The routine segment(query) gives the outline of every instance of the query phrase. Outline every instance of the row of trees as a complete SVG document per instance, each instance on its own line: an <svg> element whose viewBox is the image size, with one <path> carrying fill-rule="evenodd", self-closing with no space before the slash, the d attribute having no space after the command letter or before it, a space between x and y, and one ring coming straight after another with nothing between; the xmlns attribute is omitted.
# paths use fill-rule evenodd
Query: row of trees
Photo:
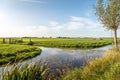
<svg viewBox="0 0 120 80"><path fill-rule="evenodd" d="M8 38L3 38L2 41L3 44L7 43L11 44L18 43L23 43L22 37L21 39Z"/></svg>
<svg viewBox="0 0 120 80"><path fill-rule="evenodd" d="M24 43L24 42L22 38L18 39L20 38L3 38L2 41L3 44L9 43L10 44L17 44L18 43L19 44ZM28 45L33 45L34 43L31 39L30 37L26 43Z"/></svg>

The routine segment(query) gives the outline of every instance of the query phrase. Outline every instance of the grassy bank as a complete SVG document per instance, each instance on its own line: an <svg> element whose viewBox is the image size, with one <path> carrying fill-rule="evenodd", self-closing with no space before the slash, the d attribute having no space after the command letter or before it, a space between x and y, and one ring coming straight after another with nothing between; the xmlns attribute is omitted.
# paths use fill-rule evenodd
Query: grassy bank
<svg viewBox="0 0 120 80"><path fill-rule="evenodd" d="M39 48L31 46L26 45L22 45L8 44L0 44L0 65L5 64L9 62L11 62L11 63L16 61L23 60L34 57L35 56L39 54L40 54L41 50Z"/></svg>
<svg viewBox="0 0 120 80"><path fill-rule="evenodd" d="M12 38L14 39L10 41L13 41L13 43L20 44L31 44L30 41L32 41L32 45L40 46L49 47L55 47L70 48L92 48L101 47L112 43L113 41L113 39L109 38L24 38L20 39L16 38ZM9 39L5 39L7 40L4 42L9 43ZM2 39L0 39L1 44L2 43Z"/></svg>
<svg viewBox="0 0 120 80"><path fill-rule="evenodd" d="M75 69L67 73L62 80L119 80L120 78L120 51L116 51L113 49L110 50L106 53L108 54L106 54L101 58L97 58L94 60L90 62L84 67L80 69Z"/></svg>

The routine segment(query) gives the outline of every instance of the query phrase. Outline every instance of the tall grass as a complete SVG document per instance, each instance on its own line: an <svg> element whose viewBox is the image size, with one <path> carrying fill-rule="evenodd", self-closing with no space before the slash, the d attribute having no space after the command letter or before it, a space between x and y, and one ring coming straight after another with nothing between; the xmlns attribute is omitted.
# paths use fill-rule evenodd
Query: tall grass
<svg viewBox="0 0 120 80"><path fill-rule="evenodd" d="M88 62L88 64L84 67L79 69L77 68L69 72L64 76L63 80L120 80L120 50L118 51L117 51L113 49L109 50L102 58L97 58L90 62Z"/></svg>
<svg viewBox="0 0 120 80"><path fill-rule="evenodd" d="M50 64L46 62L42 62L42 60L41 60L38 62L19 64L15 64L11 67L7 66L3 68L2 73L0 79L1 80L60 80L60 79L66 72L70 70L70 68L69 64L64 65L61 67L57 66L53 68L54 65L48 65ZM58 63L59 65L61 64L59 63Z"/></svg>
<svg viewBox="0 0 120 80"><path fill-rule="evenodd" d="M3 69L1 77L1 80L46 80L46 77L48 76L45 75L47 70L47 65L41 65L40 63L34 62L34 63L27 64L29 63L27 63L23 65L20 65L14 64L14 66L11 66L13 67L7 69L7 66Z"/></svg>

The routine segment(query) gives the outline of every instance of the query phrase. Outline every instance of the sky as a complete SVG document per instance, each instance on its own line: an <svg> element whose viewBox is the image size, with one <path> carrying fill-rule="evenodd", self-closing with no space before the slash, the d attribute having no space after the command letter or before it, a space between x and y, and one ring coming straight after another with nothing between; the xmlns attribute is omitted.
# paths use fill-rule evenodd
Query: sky
<svg viewBox="0 0 120 80"><path fill-rule="evenodd" d="M106 30L97 18L95 14L95 11L94 6L96 2L96 0L0 0L0 37L42 37L60 37L58 36L65 37L112 37L113 35L112 31L110 31ZM120 37L120 33L119 32L120 30L118 30L118 37Z"/></svg>

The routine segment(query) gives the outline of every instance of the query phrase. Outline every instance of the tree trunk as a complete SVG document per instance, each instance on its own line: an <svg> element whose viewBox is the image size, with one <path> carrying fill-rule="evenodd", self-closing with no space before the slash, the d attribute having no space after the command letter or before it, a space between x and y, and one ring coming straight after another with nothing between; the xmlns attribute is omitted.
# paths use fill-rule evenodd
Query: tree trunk
<svg viewBox="0 0 120 80"><path fill-rule="evenodd" d="M117 49L118 46L117 41L117 29L115 27L114 32L114 45Z"/></svg>
<svg viewBox="0 0 120 80"><path fill-rule="evenodd" d="M3 38L3 44L7 43L5 42L5 38Z"/></svg>

